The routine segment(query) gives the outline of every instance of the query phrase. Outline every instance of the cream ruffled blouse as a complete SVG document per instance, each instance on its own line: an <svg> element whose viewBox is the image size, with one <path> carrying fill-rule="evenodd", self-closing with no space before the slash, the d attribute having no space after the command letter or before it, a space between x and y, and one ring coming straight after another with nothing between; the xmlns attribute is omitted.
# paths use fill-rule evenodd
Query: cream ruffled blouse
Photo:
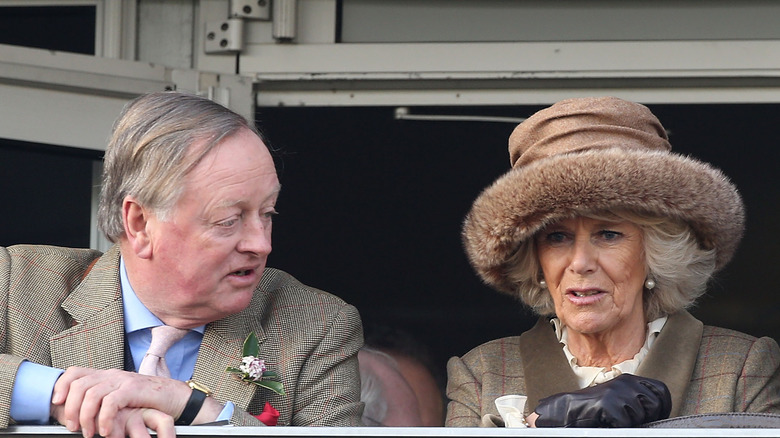
<svg viewBox="0 0 780 438"><path fill-rule="evenodd" d="M563 345L563 350L568 360L570 366L577 377L580 388L584 388L596 385L612 379L622 374L635 374L642 361L647 355L656 338L664 326L668 318L665 316L648 323L647 337L644 344L640 350L633 358L614 365L610 368L602 367L580 366L577 362L577 358L573 356L568 347L568 332L567 327L563 325L558 318L554 318L550 321L554 324L557 338Z"/></svg>

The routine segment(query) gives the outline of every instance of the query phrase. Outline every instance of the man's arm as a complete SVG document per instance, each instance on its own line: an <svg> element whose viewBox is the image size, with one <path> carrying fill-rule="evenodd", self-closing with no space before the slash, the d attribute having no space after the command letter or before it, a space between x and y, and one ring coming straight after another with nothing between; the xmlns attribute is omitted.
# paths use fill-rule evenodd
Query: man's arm
<svg viewBox="0 0 780 438"><path fill-rule="evenodd" d="M0 354L0 374L0 429L4 429L8 427L10 419L10 409L12 397L13 387L16 377L16 373L18 368L24 359L20 357L7 354L7 340L8 336L7 325L8 302L10 282L11 258L8 250L4 247L0 247Z"/></svg>
<svg viewBox="0 0 780 438"><path fill-rule="evenodd" d="M10 411L13 389L16 378L16 371L24 359L15 355L2 354L0 357L0 429L6 429L10 422Z"/></svg>
<svg viewBox="0 0 780 438"><path fill-rule="evenodd" d="M90 250L72 250L43 246L18 245L8 248L0 247L0 429L5 429L12 420L11 409L17 378L17 370L24 361L46 365L52 364L49 352L49 336L67 328L68 321L58 313L60 303L80 277L90 262L99 256L98 252ZM29 397L24 390L24 396Z"/></svg>
<svg viewBox="0 0 780 438"><path fill-rule="evenodd" d="M51 399L53 389L57 380L64 370L45 366L26 361L20 364L13 387L11 402L10 413L15 422L25 424L46 424L50 423Z"/></svg>
<svg viewBox="0 0 780 438"><path fill-rule="evenodd" d="M185 383L174 379L144 375L115 369L107 370L96 370L87 368L71 367L66 370L57 382L51 399L56 419L72 431L82 430L82 435L89 438L96 434L103 436L110 436L125 430L129 412L135 409L152 409L176 419L180 416L193 390ZM211 397L207 397L192 424L200 424L215 421L225 406Z"/></svg>
<svg viewBox="0 0 780 438"><path fill-rule="evenodd" d="M357 354L363 343L362 323L358 312L353 306L344 304L340 309L325 332L324 337L310 354L302 367L296 390L295 403L291 425L300 426L360 426L363 404L360 400L360 379Z"/></svg>

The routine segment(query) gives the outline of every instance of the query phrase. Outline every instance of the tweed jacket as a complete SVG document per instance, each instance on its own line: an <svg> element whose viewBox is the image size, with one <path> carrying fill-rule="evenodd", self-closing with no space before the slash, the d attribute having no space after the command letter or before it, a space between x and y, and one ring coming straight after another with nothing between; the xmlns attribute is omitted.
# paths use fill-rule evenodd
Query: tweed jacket
<svg viewBox="0 0 780 438"><path fill-rule="evenodd" d="M637 371L638 375L658 379L667 384L672 396L672 417L704 413L749 412L780 413L780 348L775 340L766 337L758 339L735 331L704 325L687 312L681 311L671 316ZM461 358L453 357L448 363L448 377L447 394L449 398L446 425L459 427L503 425L494 402L500 396L510 394L527 395L526 415L534 411L540 399L561 392L570 392L579 389L575 375L569 365L548 318L541 318L533 328L519 336L497 339L477 347Z"/></svg>
<svg viewBox="0 0 780 438"><path fill-rule="evenodd" d="M231 422L235 425L263 425L251 415L259 414L267 401L281 413L277 425L326 426L359 426L362 409L357 353L363 343L361 319L356 309L333 295L305 286L284 272L267 267L248 308L227 318L207 324L194 370L193 380L208 386L220 402L232 401L236 406ZM0 418L0 428L8 426L11 394L18 365L25 359L45 365L63 368L77 366L101 369L123 368L125 363L124 323L119 274L119 251L116 245L103 256L98 251L41 246L19 245L0 249ZM239 382L226 372L227 367L240 365L243 341L254 330L260 343L260 353L269 369L277 372L281 377L286 393L283 397L265 389ZM94 267L87 269L95 258Z"/></svg>

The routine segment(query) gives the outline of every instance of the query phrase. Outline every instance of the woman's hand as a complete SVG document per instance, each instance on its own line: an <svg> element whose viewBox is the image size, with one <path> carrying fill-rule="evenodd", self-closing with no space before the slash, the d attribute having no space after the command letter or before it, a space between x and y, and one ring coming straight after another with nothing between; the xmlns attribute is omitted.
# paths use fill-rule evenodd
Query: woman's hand
<svg viewBox="0 0 780 438"><path fill-rule="evenodd" d="M535 420L535 427L634 427L642 424L667 418L671 411L671 396L667 387L662 381L628 374L622 374L616 378L601 384L570 393L561 393L542 399L534 412L539 415Z"/></svg>

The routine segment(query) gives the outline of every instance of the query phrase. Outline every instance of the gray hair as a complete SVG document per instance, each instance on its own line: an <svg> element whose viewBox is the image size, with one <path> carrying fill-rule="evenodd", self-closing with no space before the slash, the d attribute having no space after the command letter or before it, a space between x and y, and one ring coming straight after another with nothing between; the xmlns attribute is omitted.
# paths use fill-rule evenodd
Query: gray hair
<svg viewBox="0 0 780 438"><path fill-rule="evenodd" d="M648 274L657 284L652 290L645 289L643 296L645 316L648 321L691 307L699 297L705 293L707 283L711 279L716 267L716 251L701 249L698 241L689 225L680 220L652 216L630 211L616 211L612 212L586 213L581 216L595 219L613 221L625 220L633 223L641 228L644 255ZM541 269L538 260L535 239L532 237L523 242L518 250L510 261L511 267L508 271L511 280L519 286L521 301L539 315L553 315L555 311L553 301L549 291L540 285Z"/></svg>
<svg viewBox="0 0 780 438"><path fill-rule="evenodd" d="M124 235L122 204L126 196L134 196L139 203L155 212L162 220L166 219L181 195L183 178L215 147L224 139L244 128L260 134L245 118L217 103L199 96L178 92L157 92L140 96L127 104L116 121L105 154L103 176L98 212L98 226L111 242L115 242ZM196 153L188 153L196 142L199 149Z"/></svg>
<svg viewBox="0 0 780 438"><path fill-rule="evenodd" d="M360 399L365 405L362 417L363 424L367 426L381 426L389 408L383 385L381 379L369 368L365 368L361 367L361 390ZM361 348L361 353L375 356L379 360L384 361L387 365L397 369L397 363L391 356L381 351L365 346Z"/></svg>

